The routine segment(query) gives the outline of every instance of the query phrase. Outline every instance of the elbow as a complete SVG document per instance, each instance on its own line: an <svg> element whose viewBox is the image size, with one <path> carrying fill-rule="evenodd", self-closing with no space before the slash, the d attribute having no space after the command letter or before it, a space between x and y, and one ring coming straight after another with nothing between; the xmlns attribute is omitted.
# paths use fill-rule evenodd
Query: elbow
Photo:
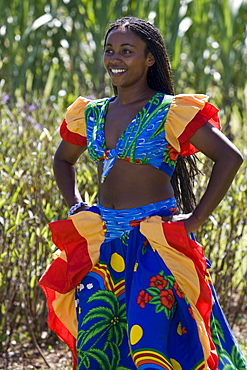
<svg viewBox="0 0 247 370"><path fill-rule="evenodd" d="M53 171L56 175L57 172L64 172L67 168L72 167L74 166L72 165L74 164L70 163L62 158L60 158L56 152L53 158L53 164L52 162Z"/></svg>
<svg viewBox="0 0 247 370"><path fill-rule="evenodd" d="M236 173L242 164L243 162L243 157L239 150L236 148L233 152L229 157L230 161L229 166L231 162L232 167L236 170Z"/></svg>
<svg viewBox="0 0 247 370"><path fill-rule="evenodd" d="M236 158L235 159L239 167L242 165L243 161L243 156L239 150L237 150L237 152L235 154Z"/></svg>
<svg viewBox="0 0 247 370"><path fill-rule="evenodd" d="M220 157L214 161L216 166L218 167L219 171L223 171L222 170L231 174L231 177L234 177L238 171L243 162L243 157L239 150L233 145L230 147L228 146L227 150L221 152Z"/></svg>

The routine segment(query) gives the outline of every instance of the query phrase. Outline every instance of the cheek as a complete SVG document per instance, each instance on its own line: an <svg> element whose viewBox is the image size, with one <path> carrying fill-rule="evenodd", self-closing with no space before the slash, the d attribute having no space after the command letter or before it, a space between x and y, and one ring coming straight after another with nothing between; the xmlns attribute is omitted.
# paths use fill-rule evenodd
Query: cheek
<svg viewBox="0 0 247 370"><path fill-rule="evenodd" d="M103 59L102 57L104 66L106 69L109 61L109 58L107 56L103 55Z"/></svg>

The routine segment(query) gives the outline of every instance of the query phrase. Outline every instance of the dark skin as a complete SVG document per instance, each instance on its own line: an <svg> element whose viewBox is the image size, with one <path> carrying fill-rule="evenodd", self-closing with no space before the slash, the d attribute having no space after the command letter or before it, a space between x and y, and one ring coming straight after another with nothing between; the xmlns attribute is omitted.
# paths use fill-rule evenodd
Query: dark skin
<svg viewBox="0 0 247 370"><path fill-rule="evenodd" d="M133 32L127 29L122 30L118 29L111 32L106 41L104 56L105 67L118 91L117 97L109 105L105 121L105 137L107 149L115 148L117 141L131 121L156 92L147 85L147 70L155 61L151 53L146 52L146 44ZM195 209L193 213L176 215L164 219L164 221L183 222L187 232L196 231L204 222L222 200L233 180L243 160L241 155L236 147L218 130L206 123L191 137L190 142L215 163L213 168L206 191ZM108 208L119 209L132 208L156 202L173 196L173 189L170 183L170 178L163 172L149 165L137 165L121 160L117 160L103 184L99 184L98 198L101 205ZM74 169L74 165L86 148L85 146L78 147L62 140L54 157L54 173L59 188L69 208L82 200L76 184L76 175ZM99 163L98 172L100 178L103 163ZM78 211L85 210L85 205Z"/></svg>

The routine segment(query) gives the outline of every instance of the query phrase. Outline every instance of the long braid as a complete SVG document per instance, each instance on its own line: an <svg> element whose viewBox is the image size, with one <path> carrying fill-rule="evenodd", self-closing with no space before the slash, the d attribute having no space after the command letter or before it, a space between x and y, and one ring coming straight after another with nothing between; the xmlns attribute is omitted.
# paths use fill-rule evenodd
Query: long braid
<svg viewBox="0 0 247 370"><path fill-rule="evenodd" d="M147 80L148 86L154 90L162 92L169 95L174 95L174 91L171 71L168 56L164 42L157 28L149 22L133 17L124 17L124 18L117 20L109 26L109 28L105 36L105 41L112 30L119 28L128 28L136 34L146 43L147 47L146 53L151 52L156 62L148 69ZM179 156L174 173L171 180L178 206L183 212L189 213L194 209L195 203L195 197L193 193L193 180L195 176L199 171L196 165L194 156L184 157ZM113 86L114 92L117 96L117 90L116 86Z"/></svg>

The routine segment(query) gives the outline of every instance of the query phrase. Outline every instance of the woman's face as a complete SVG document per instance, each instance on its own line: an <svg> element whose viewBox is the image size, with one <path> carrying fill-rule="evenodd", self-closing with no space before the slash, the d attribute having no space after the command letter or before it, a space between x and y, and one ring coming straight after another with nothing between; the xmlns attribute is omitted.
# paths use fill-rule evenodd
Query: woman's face
<svg viewBox="0 0 247 370"><path fill-rule="evenodd" d="M150 52L146 52L147 48L146 43L133 32L127 28L120 28L111 31L106 40L104 51L104 65L111 78L112 84L118 87L128 87L140 84L140 86L147 85L147 76L148 68L155 62L153 56Z"/></svg>

